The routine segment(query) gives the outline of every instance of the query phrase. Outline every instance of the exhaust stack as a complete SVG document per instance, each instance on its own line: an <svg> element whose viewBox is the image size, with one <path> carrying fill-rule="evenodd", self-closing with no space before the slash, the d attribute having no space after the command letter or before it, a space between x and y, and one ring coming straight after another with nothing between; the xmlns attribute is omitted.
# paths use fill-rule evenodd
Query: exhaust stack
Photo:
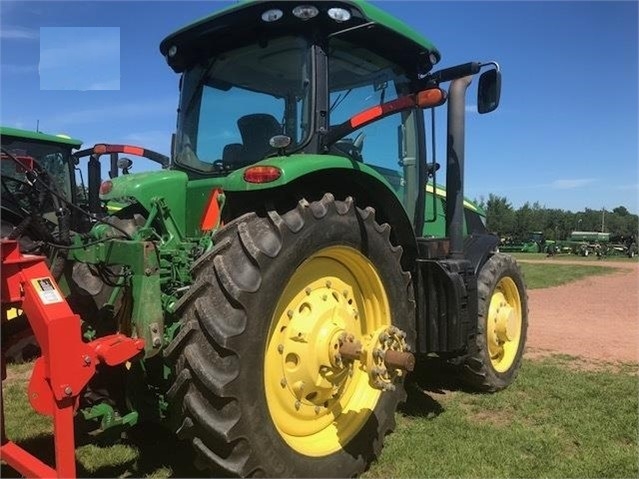
<svg viewBox="0 0 639 479"><path fill-rule="evenodd" d="M446 234L450 242L449 258L454 259L463 259L463 235L464 213L463 209L464 195L464 157L465 127L465 98L467 89L473 79L471 75L451 81L448 94L447 143L446 199Z"/></svg>

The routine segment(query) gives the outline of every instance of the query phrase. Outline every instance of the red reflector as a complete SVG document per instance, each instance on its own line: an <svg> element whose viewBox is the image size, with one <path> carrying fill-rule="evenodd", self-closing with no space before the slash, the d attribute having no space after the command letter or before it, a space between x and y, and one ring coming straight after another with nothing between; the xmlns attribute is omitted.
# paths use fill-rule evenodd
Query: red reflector
<svg viewBox="0 0 639 479"><path fill-rule="evenodd" d="M106 153L107 149L106 145L102 144L99 144L94 146L93 150L95 154L102 154Z"/></svg>
<svg viewBox="0 0 639 479"><path fill-rule="evenodd" d="M122 151L123 149L123 153L130 154L138 156L144 156L144 149L139 147L127 146L123 146Z"/></svg>
<svg viewBox="0 0 639 479"><path fill-rule="evenodd" d="M105 195L111 192L113 186L112 181L108 180L103 182L102 182L99 189L99 194L101 195Z"/></svg>
<svg viewBox="0 0 639 479"><path fill-rule="evenodd" d="M251 183L266 183L274 181L278 179L281 175L281 171L279 168L272 166L253 166L244 171L244 181Z"/></svg>
<svg viewBox="0 0 639 479"><path fill-rule="evenodd" d="M204 215L201 222L201 230L205 232L211 230L218 225L220 217L220 206L218 201L218 197L223 193L223 190L219 188L215 188L209 198L208 204L204 212Z"/></svg>
<svg viewBox="0 0 639 479"><path fill-rule="evenodd" d="M359 113L352 117L350 121L351 127L354 128L358 127L360 125L370 121L382 115L383 112L381 106L376 106Z"/></svg>
<svg viewBox="0 0 639 479"><path fill-rule="evenodd" d="M405 96L397 99L393 101L385 103L386 104L381 105L382 110L384 115L388 114L401 109L409 108L415 105L413 96Z"/></svg>
<svg viewBox="0 0 639 479"><path fill-rule="evenodd" d="M427 90L421 91L417 93L417 101L418 105L422 108L427 108L431 107L438 106L444 103L446 99L444 91L438 88L434 88Z"/></svg>

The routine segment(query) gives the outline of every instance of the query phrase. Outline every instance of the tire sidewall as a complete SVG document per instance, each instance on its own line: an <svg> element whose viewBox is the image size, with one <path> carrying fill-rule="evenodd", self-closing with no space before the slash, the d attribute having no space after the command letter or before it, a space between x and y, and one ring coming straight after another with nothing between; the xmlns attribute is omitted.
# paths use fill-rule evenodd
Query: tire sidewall
<svg viewBox="0 0 639 479"><path fill-rule="evenodd" d="M411 285L406 285L399 262L393 255L387 238L375 229L380 227L371 221L363 221L360 213L353 208L345 215L329 210L323 218L317 218L307 210L304 219L305 225L298 233L283 228L281 238L281 250L275 258L260 257L257 261L261 276L260 294L246 295L242 300L248 319L246 332L233 348L239 355L240 373L235 382L243 420L254 424L251 433L250 442L268 476L291 476L305 470L312 476L331 477L360 472L379 451L384 435L394 424L387 414L393 414L403 393L402 389L382 394L374 410L358 435L367 436L364 441L353 440L335 453L319 458L311 458L295 451L283 440L272 421L266 399L264 383L264 366L266 346L273 316L280 297L297 268L308 258L322 249L332 246L347 246L359 251L374 265L385 288L394 325L407 332L409 345L414 343L413 311L407 297ZM252 385L253 395L247 390L246 385Z"/></svg>
<svg viewBox="0 0 639 479"><path fill-rule="evenodd" d="M489 259L480 271L478 282L488 286L489 295L482 296L480 291L478 315L479 319L477 341L477 346L482 356L487 381L493 390L499 390L503 389L512 383L517 375L521 365L527 335L528 319L528 305L525 284L522 274L514 259L508 255L497 253ZM486 330L488 326L490 302L496 288L500 281L508 276L515 284L519 293L521 308L521 333L518 348L511 366L504 372L497 371L493 366L487 344Z"/></svg>

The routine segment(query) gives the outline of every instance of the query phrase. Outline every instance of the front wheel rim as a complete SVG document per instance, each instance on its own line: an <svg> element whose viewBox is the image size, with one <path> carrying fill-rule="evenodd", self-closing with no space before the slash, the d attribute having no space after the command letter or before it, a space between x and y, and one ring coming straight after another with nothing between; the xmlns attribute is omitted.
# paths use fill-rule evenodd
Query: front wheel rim
<svg viewBox="0 0 639 479"><path fill-rule="evenodd" d="M508 371L515 364L521 340L523 322L521 298L516 284L512 278L503 276L497 284L493 291L490 301L486 329L486 338L492 366L498 372L503 373Z"/></svg>
<svg viewBox="0 0 639 479"><path fill-rule="evenodd" d="M292 449L307 456L322 457L343 449L364 426L381 398L381 391L373 387L365 364L358 362L343 362L338 353L340 339L348 335L365 345L374 341L376 331L391 324L389 301L379 274L371 262L357 250L344 246L332 246L316 252L299 266L289 281L280 297L272 318L266 345L264 369L265 394L270 416L280 436Z"/></svg>

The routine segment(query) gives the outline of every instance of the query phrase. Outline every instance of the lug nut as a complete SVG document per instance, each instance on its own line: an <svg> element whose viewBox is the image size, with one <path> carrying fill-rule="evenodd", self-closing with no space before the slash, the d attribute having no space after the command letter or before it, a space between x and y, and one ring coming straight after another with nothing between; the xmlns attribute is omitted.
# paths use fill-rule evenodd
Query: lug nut
<svg viewBox="0 0 639 479"><path fill-rule="evenodd" d="M325 285L327 288L331 288L331 283L332 285L331 281L329 281L327 280L325 284Z"/></svg>
<svg viewBox="0 0 639 479"><path fill-rule="evenodd" d="M292 310L288 310L287 313L287 315L289 319L293 317L294 314Z"/></svg>
<svg viewBox="0 0 639 479"><path fill-rule="evenodd" d="M310 295L312 291L311 288L307 287L305 290L306 295Z"/></svg>
<svg viewBox="0 0 639 479"><path fill-rule="evenodd" d="M295 403L295 409L298 410L299 410L301 406L301 403L298 399Z"/></svg>
<svg viewBox="0 0 639 479"><path fill-rule="evenodd" d="M281 388L282 387L286 387L287 383L286 379L284 378L283 377L280 381Z"/></svg>
<svg viewBox="0 0 639 479"><path fill-rule="evenodd" d="M277 349L280 354L283 353L284 350L284 346L281 344L280 343L277 347Z"/></svg>
<svg viewBox="0 0 639 479"><path fill-rule="evenodd" d="M90 356L86 355L84 355L83 358L84 364L88 366L89 365L91 364L91 360Z"/></svg>
<svg viewBox="0 0 639 479"><path fill-rule="evenodd" d="M72 395L72 388L70 386L66 386L64 389L64 391L65 395L70 396Z"/></svg>
<svg viewBox="0 0 639 479"><path fill-rule="evenodd" d="M319 414L321 409L320 408L319 406L315 406L314 411L317 414Z"/></svg>

